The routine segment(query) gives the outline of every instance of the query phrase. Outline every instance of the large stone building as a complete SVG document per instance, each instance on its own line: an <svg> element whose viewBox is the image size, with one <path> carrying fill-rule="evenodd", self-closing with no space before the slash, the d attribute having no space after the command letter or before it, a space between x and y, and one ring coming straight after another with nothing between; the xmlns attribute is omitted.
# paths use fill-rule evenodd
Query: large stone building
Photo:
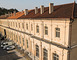
<svg viewBox="0 0 77 60"><path fill-rule="evenodd" d="M40 8L34 7L36 8L31 10L25 9L24 11L15 13L15 12L10 14L9 17L3 16L4 17L0 17L0 32L4 37L5 35L7 39L12 40L20 47L21 47L21 50L24 49L24 52L29 52L28 56L29 55L33 60L77 60L77 5L74 1L74 3L70 3L61 5L54 6L54 4L52 3L49 4L49 7L40 6Z"/></svg>

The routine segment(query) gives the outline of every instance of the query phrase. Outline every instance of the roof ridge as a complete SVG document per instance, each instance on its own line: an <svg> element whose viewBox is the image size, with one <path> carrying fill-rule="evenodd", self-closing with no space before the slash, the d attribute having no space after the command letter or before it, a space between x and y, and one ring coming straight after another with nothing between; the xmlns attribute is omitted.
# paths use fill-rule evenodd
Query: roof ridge
<svg viewBox="0 0 77 60"><path fill-rule="evenodd" d="M68 3L66 4L55 5L54 7L56 6L60 6L72 4L74 3Z"/></svg>

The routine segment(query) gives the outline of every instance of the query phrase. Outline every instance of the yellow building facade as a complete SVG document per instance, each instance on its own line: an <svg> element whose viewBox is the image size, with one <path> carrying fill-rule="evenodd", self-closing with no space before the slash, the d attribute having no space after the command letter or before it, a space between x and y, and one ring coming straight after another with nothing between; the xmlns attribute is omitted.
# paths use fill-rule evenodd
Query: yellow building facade
<svg viewBox="0 0 77 60"><path fill-rule="evenodd" d="M12 19L13 18L9 19L9 18L4 19L0 19L0 32L4 37L6 34L6 38L13 41L19 46L21 47L21 50L24 49L24 54L25 52L29 52L28 56L29 55L33 60L77 60L77 56L76 58L77 52L77 36L76 38L77 34L76 35L77 31L77 18L71 19L67 17L65 18L61 17L63 18L28 18L22 19L24 18ZM71 4L67 4L67 6L69 5Z"/></svg>

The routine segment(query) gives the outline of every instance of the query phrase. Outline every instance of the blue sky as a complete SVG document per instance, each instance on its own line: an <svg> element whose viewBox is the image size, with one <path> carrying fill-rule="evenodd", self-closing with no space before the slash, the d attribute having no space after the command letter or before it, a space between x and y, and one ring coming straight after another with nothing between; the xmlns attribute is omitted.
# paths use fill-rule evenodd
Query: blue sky
<svg viewBox="0 0 77 60"><path fill-rule="evenodd" d="M26 9L34 9L34 7L40 7L40 5L49 6L49 3L54 3L54 5L57 5L67 3L71 3L75 0L0 0L0 7L3 7L8 9L13 8L15 8L19 10L20 11ZM76 1L77 1L77 0L76 0Z"/></svg>

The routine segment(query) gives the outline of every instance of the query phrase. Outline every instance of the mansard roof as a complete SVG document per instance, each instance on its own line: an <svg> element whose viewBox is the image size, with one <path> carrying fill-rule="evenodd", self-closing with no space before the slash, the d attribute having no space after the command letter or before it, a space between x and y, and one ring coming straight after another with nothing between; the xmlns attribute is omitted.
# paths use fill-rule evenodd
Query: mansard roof
<svg viewBox="0 0 77 60"><path fill-rule="evenodd" d="M7 18L8 19L20 19L33 18L33 19L38 18L68 18L72 19L77 18L77 5L74 1L74 3L71 3L59 5L54 6L54 10L50 15L49 12L49 7L45 7L44 9L44 13L42 14L40 14L40 9L39 7L38 12L39 13L35 14L35 9L29 10L27 15L26 16L22 10L22 12L18 12L17 11L16 16L12 16Z"/></svg>

